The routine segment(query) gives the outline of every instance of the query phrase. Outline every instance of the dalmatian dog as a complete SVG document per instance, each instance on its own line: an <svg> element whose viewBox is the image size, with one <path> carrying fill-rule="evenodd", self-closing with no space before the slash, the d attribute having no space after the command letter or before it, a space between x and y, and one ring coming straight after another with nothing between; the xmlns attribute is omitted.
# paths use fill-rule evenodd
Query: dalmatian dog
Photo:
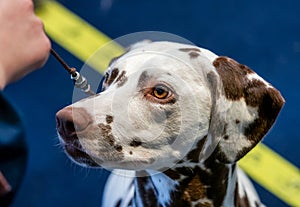
<svg viewBox="0 0 300 207"><path fill-rule="evenodd" d="M208 50L191 45L164 41L140 43L131 47L125 54L112 60L104 77L101 92L64 108L56 114L57 128L61 143L69 157L75 162L83 166L104 168L113 171L106 184L102 206L169 207L252 206L263 206L249 180L237 166L237 162L262 140L273 124L285 101L279 91L249 68L228 57L216 55Z"/></svg>

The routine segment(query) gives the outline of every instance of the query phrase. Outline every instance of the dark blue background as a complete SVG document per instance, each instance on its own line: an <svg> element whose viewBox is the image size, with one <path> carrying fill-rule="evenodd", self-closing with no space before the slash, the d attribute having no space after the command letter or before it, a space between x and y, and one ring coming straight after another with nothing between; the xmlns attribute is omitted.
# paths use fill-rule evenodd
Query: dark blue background
<svg viewBox="0 0 300 207"><path fill-rule="evenodd" d="M273 1L269 0L261 1L223 1L213 0L209 1L197 0L184 1L166 0L154 0L150 1L134 0L114 0L110 9L104 9L103 3L108 3L113 0L93 0L87 1L61 0L60 2L112 38L116 38L129 33L142 31L155 30L177 34L191 41L200 46L205 47L221 55L227 55L249 66L279 89L286 99L286 104L275 126L263 142L269 146L295 165L300 167L299 110L300 100L299 96L300 58L300 1ZM55 113L64 106L71 103L73 87L67 74L55 60L51 57L44 68L30 75L19 82L8 87L5 91L6 95L14 102L21 114L27 130L27 140L30 152L27 173L23 184L14 203L13 207L53 207L78 206L99 207L103 185L108 175L107 171L84 169L71 163L57 145L57 140L55 126ZM257 189L264 203L270 206L282 207L287 205L257 185ZM84 64L54 42L53 46L70 65L80 68Z"/></svg>

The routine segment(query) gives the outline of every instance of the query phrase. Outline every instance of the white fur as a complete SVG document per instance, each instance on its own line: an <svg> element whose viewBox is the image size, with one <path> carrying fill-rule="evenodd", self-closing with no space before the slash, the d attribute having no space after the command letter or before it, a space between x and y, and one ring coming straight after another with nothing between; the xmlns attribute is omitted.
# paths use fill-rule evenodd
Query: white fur
<svg viewBox="0 0 300 207"><path fill-rule="evenodd" d="M118 170L114 170L109 177L106 183L103 196L102 205L104 207L114 207L121 198L122 202L120 207L128 207L128 205L132 198L133 198L135 189L133 184L134 180L135 172L133 171Z"/></svg>
<svg viewBox="0 0 300 207"><path fill-rule="evenodd" d="M237 168L237 178L239 193L240 196L242 197L246 196L246 192L247 194L247 196L250 203L250 207L254 207L258 206L254 203L257 201L260 205L260 207L265 207L265 205L261 204L259 198L253 185L249 179L245 174L240 168Z"/></svg>
<svg viewBox="0 0 300 207"><path fill-rule="evenodd" d="M250 81L254 80L258 80L262 82L269 88L273 88L273 86L258 75L255 73L251 73L247 75L247 77Z"/></svg>

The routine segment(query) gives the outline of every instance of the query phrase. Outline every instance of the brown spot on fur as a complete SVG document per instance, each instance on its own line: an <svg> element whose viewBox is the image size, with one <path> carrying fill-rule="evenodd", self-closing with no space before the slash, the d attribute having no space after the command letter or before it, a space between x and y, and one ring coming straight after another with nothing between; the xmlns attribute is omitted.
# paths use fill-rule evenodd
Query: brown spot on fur
<svg viewBox="0 0 300 207"><path fill-rule="evenodd" d="M234 201L235 199L235 206L238 207L250 207L250 204L246 193L244 193L244 197L241 197L239 194L238 183L236 182L235 196Z"/></svg>
<svg viewBox="0 0 300 207"><path fill-rule="evenodd" d="M101 130L101 132L107 134L111 132L111 126L110 125L106 125L106 124L101 123L99 124L98 125L98 126Z"/></svg>
<svg viewBox="0 0 300 207"><path fill-rule="evenodd" d="M99 124L98 125L98 126L100 130L100 132L104 139L108 142L110 146L113 146L115 141L114 137L111 133L111 127L110 125L106 125L106 124L101 123Z"/></svg>
<svg viewBox="0 0 300 207"><path fill-rule="evenodd" d="M198 163L199 161L199 157L204 144L206 140L207 136L203 137L199 142L198 140L197 147L191 151L187 154L187 160L189 160L191 162Z"/></svg>
<svg viewBox="0 0 300 207"><path fill-rule="evenodd" d="M199 175L196 175L188 184L184 191L183 196L183 200L187 201L188 202L193 202L203 198L205 198L207 193L206 188L201 181Z"/></svg>
<svg viewBox="0 0 300 207"><path fill-rule="evenodd" d="M106 115L106 122L109 124L113 122L113 116L109 115Z"/></svg>
<svg viewBox="0 0 300 207"><path fill-rule="evenodd" d="M119 69L117 68L113 68L115 69L112 69L110 76L109 76L107 80L106 78L107 85L110 85L115 80L119 73Z"/></svg>
<svg viewBox="0 0 300 207"><path fill-rule="evenodd" d="M141 176L143 177L138 177L136 178L137 182L137 186L139 191L139 194L142 195L142 206L149 206L149 207L159 206L158 203L157 196L157 192L156 192L150 177L148 176Z"/></svg>
<svg viewBox="0 0 300 207"><path fill-rule="evenodd" d="M193 168L187 167L178 167L174 169L179 173L179 174L190 177L193 176L194 172Z"/></svg>
<svg viewBox="0 0 300 207"><path fill-rule="evenodd" d="M252 81L248 86L245 92L246 100L247 105L254 107L258 107L258 118L245 129L245 135L251 140L255 141L255 143L259 141L267 132L273 124L284 103L284 100L281 95L276 89L272 88L258 87L262 84L257 81Z"/></svg>
<svg viewBox="0 0 300 207"><path fill-rule="evenodd" d="M162 169L159 171L163 172L169 177L174 180L179 180L180 178L180 173L175 170L171 169L167 169L167 170Z"/></svg>
<svg viewBox="0 0 300 207"><path fill-rule="evenodd" d="M178 50L184 52L188 52L188 53L191 59L194 59L198 57L199 56L199 52L200 52L202 51L198 48L181 48Z"/></svg>
<svg viewBox="0 0 300 207"><path fill-rule="evenodd" d="M129 79L125 76L126 72L127 71L122 71L118 78L116 80L118 88L119 87L123 86L127 81Z"/></svg>
<svg viewBox="0 0 300 207"><path fill-rule="evenodd" d="M230 100L238 100L243 97L244 97L244 88L246 84L246 80L245 79L246 75L250 73L254 73L251 69L246 66L242 65L235 61L229 58L225 57L219 57L212 63L215 67L221 78L223 85L226 98Z"/></svg>
<svg viewBox="0 0 300 207"><path fill-rule="evenodd" d="M123 149L124 148L120 145L115 145L114 148L119 152L121 152Z"/></svg>
<svg viewBox="0 0 300 207"><path fill-rule="evenodd" d="M108 135L107 137L105 137L108 142L111 146L113 146L115 142L115 140L112 134Z"/></svg>
<svg viewBox="0 0 300 207"><path fill-rule="evenodd" d="M240 120L236 119L235 122L237 124L241 123L240 122Z"/></svg>
<svg viewBox="0 0 300 207"><path fill-rule="evenodd" d="M138 139L137 138L133 139L130 143L130 146L134 147L138 147L138 146L142 145L142 142Z"/></svg>
<svg viewBox="0 0 300 207"><path fill-rule="evenodd" d="M190 58L193 59L197 58L199 55L199 53L193 51L189 53Z"/></svg>
<svg viewBox="0 0 300 207"><path fill-rule="evenodd" d="M246 104L253 106L258 106L258 118L256 119L250 124L246 127L244 133L246 137L254 143L252 147L254 147L263 137L268 131L271 127L275 121L278 114L284 103L284 100L280 94L276 89L272 88L268 88L263 90L260 88L254 88L250 87L252 88L247 89ZM238 154L238 157L242 157L245 152L247 152L252 148L244 148L242 152Z"/></svg>
<svg viewBox="0 0 300 207"><path fill-rule="evenodd" d="M179 51L186 52L200 52L202 51L198 48L180 48Z"/></svg>
<svg viewBox="0 0 300 207"><path fill-rule="evenodd" d="M264 90L257 88L250 88L248 92L248 89L246 95L247 93L246 103L253 106L258 106L258 118L256 119L250 124L245 128L245 134L248 138L256 143L265 135L274 123L279 112L284 103L284 100L276 89L272 88L268 88ZM250 94L250 90L252 90L251 92Z"/></svg>

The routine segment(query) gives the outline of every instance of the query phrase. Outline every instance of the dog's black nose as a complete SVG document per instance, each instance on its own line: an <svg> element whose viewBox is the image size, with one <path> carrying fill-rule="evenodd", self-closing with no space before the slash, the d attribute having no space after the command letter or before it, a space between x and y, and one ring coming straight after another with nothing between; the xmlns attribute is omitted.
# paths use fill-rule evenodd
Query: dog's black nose
<svg viewBox="0 0 300 207"><path fill-rule="evenodd" d="M76 134L76 132L79 132L84 130L88 127L92 120L90 116L86 111L85 109L81 108L80 108L67 107L57 112L56 117L56 124L58 133L62 136L63 139L74 137Z"/></svg>

